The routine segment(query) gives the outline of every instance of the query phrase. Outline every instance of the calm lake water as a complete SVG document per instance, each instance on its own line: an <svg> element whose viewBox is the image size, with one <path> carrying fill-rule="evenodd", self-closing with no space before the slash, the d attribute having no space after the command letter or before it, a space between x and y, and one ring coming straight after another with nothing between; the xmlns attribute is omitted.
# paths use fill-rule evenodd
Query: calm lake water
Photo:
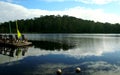
<svg viewBox="0 0 120 75"><path fill-rule="evenodd" d="M56 75L56 71L59 67L63 71L62 75L120 75L120 35L118 34L25 34L25 35L29 40L33 42L33 46L28 47L16 48L15 49L11 48L5 48L2 46L0 46L0 75ZM81 72L79 74L75 73L76 66L81 68Z"/></svg>

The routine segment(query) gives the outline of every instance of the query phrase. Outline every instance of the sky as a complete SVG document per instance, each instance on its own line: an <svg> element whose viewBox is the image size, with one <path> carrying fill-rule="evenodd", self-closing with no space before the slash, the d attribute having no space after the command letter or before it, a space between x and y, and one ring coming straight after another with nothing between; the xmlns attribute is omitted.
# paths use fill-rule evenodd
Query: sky
<svg viewBox="0 0 120 75"><path fill-rule="evenodd" d="M64 15L73 16L77 18L81 18L87 20L91 20L97 22L101 22L105 23L106 22L114 24L116 23L120 23L120 0L0 0L0 22L5 22L23 19L30 19L36 17L40 17L42 15L59 15L63 16Z"/></svg>

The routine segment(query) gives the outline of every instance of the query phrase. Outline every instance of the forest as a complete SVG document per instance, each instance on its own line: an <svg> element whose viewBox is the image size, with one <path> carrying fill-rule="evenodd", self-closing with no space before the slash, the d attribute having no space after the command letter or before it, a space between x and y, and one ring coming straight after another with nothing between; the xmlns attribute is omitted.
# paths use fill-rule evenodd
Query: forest
<svg viewBox="0 0 120 75"><path fill-rule="evenodd" d="M37 18L29 19L23 20L25 19L17 20L18 26L19 29L21 33L120 33L120 24L118 23L114 24L108 23L95 22L90 20L85 20L78 18L66 15L60 16L61 15L54 16L56 15L48 15L44 16L41 16ZM0 33L8 33L10 32L10 28L11 26L11 31L12 33L16 33L16 24L15 22L17 21L10 21L8 22L0 23Z"/></svg>

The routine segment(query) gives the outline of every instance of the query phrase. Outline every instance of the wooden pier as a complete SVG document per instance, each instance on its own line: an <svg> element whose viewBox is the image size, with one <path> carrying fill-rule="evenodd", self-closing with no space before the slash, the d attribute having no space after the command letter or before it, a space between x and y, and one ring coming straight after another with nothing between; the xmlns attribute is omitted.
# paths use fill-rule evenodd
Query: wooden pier
<svg viewBox="0 0 120 75"><path fill-rule="evenodd" d="M22 37L19 39L16 34L13 38L13 35L0 35L0 44L3 45L9 46L13 46L17 47L24 46L32 45L32 42L28 42L28 41L24 36L23 34Z"/></svg>

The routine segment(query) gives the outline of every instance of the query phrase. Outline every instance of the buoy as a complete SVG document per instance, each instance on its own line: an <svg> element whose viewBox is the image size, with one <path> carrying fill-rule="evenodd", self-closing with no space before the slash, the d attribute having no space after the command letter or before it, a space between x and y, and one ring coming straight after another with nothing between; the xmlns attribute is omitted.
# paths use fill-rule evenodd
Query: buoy
<svg viewBox="0 0 120 75"><path fill-rule="evenodd" d="M76 73L80 73L81 70L78 66L76 69Z"/></svg>
<svg viewBox="0 0 120 75"><path fill-rule="evenodd" d="M60 69L59 69L56 71L57 75L61 75L62 74L62 70Z"/></svg>

